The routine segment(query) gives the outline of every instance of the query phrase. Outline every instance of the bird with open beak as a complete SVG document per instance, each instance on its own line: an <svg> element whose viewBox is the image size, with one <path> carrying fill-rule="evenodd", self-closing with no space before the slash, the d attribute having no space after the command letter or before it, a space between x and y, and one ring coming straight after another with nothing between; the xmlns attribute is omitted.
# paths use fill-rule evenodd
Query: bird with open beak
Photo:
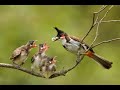
<svg viewBox="0 0 120 90"><path fill-rule="evenodd" d="M55 56L51 58L48 57L48 62L45 63L43 67L42 65L42 73L47 77L48 77L56 71L56 58L55 60L56 56Z"/></svg>
<svg viewBox="0 0 120 90"><path fill-rule="evenodd" d="M81 44L81 40L75 37L76 36L71 36L66 33L65 32L61 30L56 27L53 28L57 31L57 35L51 39L53 40L51 41L55 41L60 40L62 42L62 46L68 51L75 54L76 55L78 55L78 52L83 53L85 53L85 55L91 58L101 65L106 69L110 69L112 66L112 62L111 62L96 54L93 50L94 49L89 49L89 51L87 51L89 47L86 43L82 42Z"/></svg>
<svg viewBox="0 0 120 90"><path fill-rule="evenodd" d="M33 48L37 47L36 42L38 40L31 40L29 41L28 41L26 45L23 45L15 49L12 54L10 58L12 61L14 66L15 65L20 66L24 64L27 59L30 52L32 48Z"/></svg>
<svg viewBox="0 0 120 90"><path fill-rule="evenodd" d="M43 44L39 44L39 48L37 53L33 55L33 57L31 59L32 67L31 65L31 70L34 72L39 72L43 69L41 69L43 65L44 66L46 62L49 62L48 56L46 54L47 49L48 51L49 46L45 43Z"/></svg>

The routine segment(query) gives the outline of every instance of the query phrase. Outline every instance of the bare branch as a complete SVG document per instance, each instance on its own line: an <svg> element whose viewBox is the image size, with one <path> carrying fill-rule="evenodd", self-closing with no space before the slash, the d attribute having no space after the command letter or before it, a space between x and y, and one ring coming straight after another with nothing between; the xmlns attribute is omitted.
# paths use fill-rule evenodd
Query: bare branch
<svg viewBox="0 0 120 90"><path fill-rule="evenodd" d="M100 13L108 6L103 5L98 12L94 12L94 14L97 14L95 22L96 24L99 18Z"/></svg>
<svg viewBox="0 0 120 90"><path fill-rule="evenodd" d="M21 67L18 68L18 67L11 64L1 63L0 62L0 67L10 68L19 70L32 75L35 76L43 78L47 78L41 73L32 72L32 71L25 68ZM76 64L70 68L66 69L67 70L63 70L56 72L55 72L47 79L51 79L59 76L65 76L65 74L75 68L80 62L83 58L84 56L82 56L82 54L80 59L79 57L77 61L79 62L76 62Z"/></svg>
<svg viewBox="0 0 120 90"><path fill-rule="evenodd" d="M62 70L54 73L48 78L50 79L60 76L65 76L68 72L72 70L76 67L77 67L77 65L81 62L84 57L84 53L83 55L81 54L77 59L77 60L76 64L72 66L72 67L65 70Z"/></svg>
<svg viewBox="0 0 120 90"><path fill-rule="evenodd" d="M97 44L96 44L90 48L93 48L100 45L104 43L108 43L114 41L120 40L120 38L114 38L116 39L106 40L108 41L103 41Z"/></svg>
<svg viewBox="0 0 120 90"><path fill-rule="evenodd" d="M101 12L105 9L107 8L107 4L106 6L103 5L99 10L98 12L94 12L93 15L93 20L92 24L90 28L86 34L82 39L81 41L82 43L85 38L86 38L93 28L93 26L94 28L97 23L100 12ZM97 15L97 18L95 20L95 16Z"/></svg>
<svg viewBox="0 0 120 90"><path fill-rule="evenodd" d="M45 75L44 77L41 73L37 73L30 71L32 70L28 70L24 68L20 67L18 69L18 67L11 64L1 63L0 62L0 67L10 68L19 70L27 73L35 76L45 78Z"/></svg>
<svg viewBox="0 0 120 90"><path fill-rule="evenodd" d="M105 23L112 22L120 22L120 20L108 20L106 21L101 21L101 23Z"/></svg>
<svg viewBox="0 0 120 90"><path fill-rule="evenodd" d="M90 49L92 47L98 36L98 32L100 23L98 23L96 33L96 35L93 41L90 46ZM88 48L88 50L89 50L89 49Z"/></svg>
<svg viewBox="0 0 120 90"><path fill-rule="evenodd" d="M113 5L106 11L106 12L102 18L98 21L96 21L97 25L96 35L93 41L87 51L92 47L98 36L99 27L103 19L107 16L108 12L112 9Z"/></svg>
<svg viewBox="0 0 120 90"><path fill-rule="evenodd" d="M108 13L114 6L113 4L106 12L103 17L99 22L101 23L102 20L106 17Z"/></svg>

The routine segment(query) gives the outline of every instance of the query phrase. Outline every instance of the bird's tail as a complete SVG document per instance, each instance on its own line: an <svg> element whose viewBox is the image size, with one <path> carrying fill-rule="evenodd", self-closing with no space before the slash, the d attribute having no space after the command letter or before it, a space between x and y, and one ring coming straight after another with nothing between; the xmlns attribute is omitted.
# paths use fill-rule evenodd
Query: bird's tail
<svg viewBox="0 0 120 90"><path fill-rule="evenodd" d="M110 69L112 66L112 62L109 61L98 55L90 51L88 51L87 54L87 56L91 57L92 59L93 57L93 61L94 60L104 67L106 69Z"/></svg>

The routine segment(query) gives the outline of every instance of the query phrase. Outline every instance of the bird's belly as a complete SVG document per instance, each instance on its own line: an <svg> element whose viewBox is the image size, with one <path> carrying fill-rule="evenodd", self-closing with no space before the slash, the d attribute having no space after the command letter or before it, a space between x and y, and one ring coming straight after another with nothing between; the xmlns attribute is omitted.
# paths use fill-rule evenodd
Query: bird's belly
<svg viewBox="0 0 120 90"><path fill-rule="evenodd" d="M27 57L26 55L21 55L19 58L14 61L15 63L19 65L26 61Z"/></svg>
<svg viewBox="0 0 120 90"><path fill-rule="evenodd" d="M78 53L78 49L82 54L84 51L84 49L83 48L79 48L79 46L75 44L67 44L63 45L66 50L72 53L77 55Z"/></svg>
<svg viewBox="0 0 120 90"><path fill-rule="evenodd" d="M74 45L70 44L72 45L65 44L64 46L66 50L67 50L75 54L77 54L79 47L80 46Z"/></svg>
<svg viewBox="0 0 120 90"><path fill-rule="evenodd" d="M41 61L39 57L36 57L35 61L34 61L33 65L35 68L39 68L41 63Z"/></svg>

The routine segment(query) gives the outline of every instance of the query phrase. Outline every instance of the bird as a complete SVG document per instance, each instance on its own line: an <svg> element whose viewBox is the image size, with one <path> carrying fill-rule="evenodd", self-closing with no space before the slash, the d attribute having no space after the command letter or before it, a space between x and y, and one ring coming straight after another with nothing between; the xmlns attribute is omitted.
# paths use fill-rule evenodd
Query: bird
<svg viewBox="0 0 120 90"><path fill-rule="evenodd" d="M30 52L32 48L33 48L37 47L36 42L38 40L29 40L26 44L19 47L14 50L10 58L11 61L12 59L13 65L17 65L19 67L23 65L27 59Z"/></svg>
<svg viewBox="0 0 120 90"><path fill-rule="evenodd" d="M51 58L48 57L48 62L45 63L43 67L42 65L42 70L41 70L43 74L47 77L48 77L56 71L56 58L55 60L56 56L55 56Z"/></svg>
<svg viewBox="0 0 120 90"><path fill-rule="evenodd" d="M49 46L45 43L41 44L39 44L38 52L34 54L32 58L31 59L31 64L32 62L31 69L33 72L40 72L42 70L42 66L46 65L44 64L48 62L49 62L48 56L46 54L47 49L48 51Z"/></svg>
<svg viewBox="0 0 120 90"><path fill-rule="evenodd" d="M48 72L52 73L56 71L56 58L55 60L56 56L55 56L51 58L48 57L48 62L46 62L42 68L42 72Z"/></svg>
<svg viewBox="0 0 120 90"><path fill-rule="evenodd" d="M78 55L78 52L83 53L85 53L85 56L87 56L91 58L95 61L100 65L104 67L106 69L110 69L112 66L113 62L109 61L97 54L95 52L92 48L89 48L91 47L84 42L78 38L74 36L70 35L69 35L65 32L64 31L59 29L56 27L53 28L57 31L57 35L53 37L52 36L52 41L54 41L54 42L59 40L60 42L61 40L62 45L65 49L66 50L76 55Z"/></svg>

